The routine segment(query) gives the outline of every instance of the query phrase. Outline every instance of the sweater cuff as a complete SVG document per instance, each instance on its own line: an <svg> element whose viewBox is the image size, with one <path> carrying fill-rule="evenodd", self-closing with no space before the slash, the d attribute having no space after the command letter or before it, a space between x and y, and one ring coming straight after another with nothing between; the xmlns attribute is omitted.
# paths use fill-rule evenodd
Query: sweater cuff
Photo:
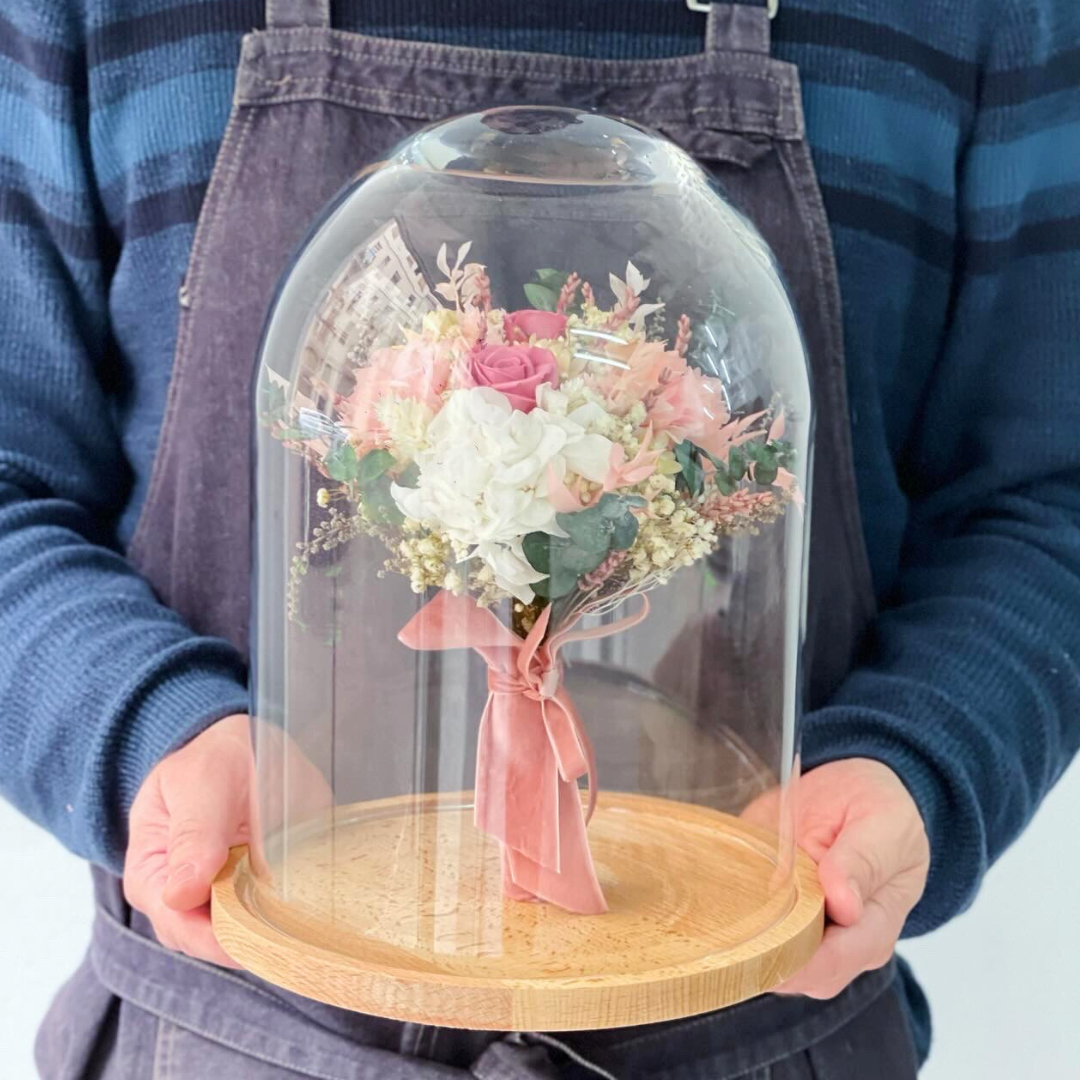
<svg viewBox="0 0 1080 1080"><path fill-rule="evenodd" d="M930 751L919 736L894 714L850 705L832 705L805 715L802 730L802 767L805 772L831 761L864 757L882 762L898 776L916 804L927 831L931 853L929 874L924 895L909 915L902 936L908 937L930 932L966 908L971 903L987 867L986 844L981 818L970 788L959 771Z"/></svg>
<svg viewBox="0 0 1080 1080"><path fill-rule="evenodd" d="M147 775L164 757L186 744L217 721L229 715L249 712L249 698L242 662L226 644L197 638L187 663L172 664L155 679L137 699L128 703L126 722L121 724L113 747L103 743L88 782L104 785L99 790L116 792L115 797L98 803L108 820L86 822L95 833L90 844L109 871L121 873L126 848L130 807Z"/></svg>

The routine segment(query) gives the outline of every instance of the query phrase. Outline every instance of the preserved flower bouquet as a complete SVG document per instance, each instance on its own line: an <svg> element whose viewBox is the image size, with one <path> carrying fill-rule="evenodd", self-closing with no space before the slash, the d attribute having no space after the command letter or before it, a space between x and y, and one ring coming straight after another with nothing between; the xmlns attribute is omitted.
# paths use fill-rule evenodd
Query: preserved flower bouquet
<svg viewBox="0 0 1080 1080"><path fill-rule="evenodd" d="M492 305L492 282L465 242L451 264L444 244L435 261L444 278L434 289L442 304L425 313L419 330L404 330L399 344L374 349L356 361L351 393L328 396L323 410L291 406L278 386L263 385L262 421L325 478L316 495L325 517L298 548L290 584L290 613L311 556L365 534L378 537L389 549L384 572L405 575L416 593L436 592L398 636L411 649L474 648L488 664L490 694L478 737L476 824L502 844L505 894L515 899L541 898L573 911L593 913L606 909L584 832L597 795L591 743L562 684L559 650L570 641L616 633L646 617L646 600L629 616L588 629L578 628L582 616L607 613L712 552L723 536L769 524L799 497L780 401L749 411L728 400L725 385L689 360L695 327L682 315L673 341L662 337L663 304L644 299L650 283L631 262L608 282L613 301L602 307L593 288L576 274L543 268L523 287L530 308L509 311ZM584 813L577 780L589 780L589 798ZM509 626L491 609L509 600Z"/></svg>

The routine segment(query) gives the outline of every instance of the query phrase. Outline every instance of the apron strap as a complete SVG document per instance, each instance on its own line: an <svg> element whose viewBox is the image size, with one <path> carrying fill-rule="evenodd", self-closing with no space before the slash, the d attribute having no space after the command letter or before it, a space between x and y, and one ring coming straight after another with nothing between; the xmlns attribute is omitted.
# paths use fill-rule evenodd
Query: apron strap
<svg viewBox="0 0 1080 1080"><path fill-rule="evenodd" d="M706 53L729 51L770 54L770 23L778 8L778 0L744 0L738 3L712 2L705 0L685 0L691 10L706 13Z"/></svg>
<svg viewBox="0 0 1080 1080"><path fill-rule="evenodd" d="M328 28L330 24L330 0L266 0L265 17L266 29L315 28Z"/></svg>

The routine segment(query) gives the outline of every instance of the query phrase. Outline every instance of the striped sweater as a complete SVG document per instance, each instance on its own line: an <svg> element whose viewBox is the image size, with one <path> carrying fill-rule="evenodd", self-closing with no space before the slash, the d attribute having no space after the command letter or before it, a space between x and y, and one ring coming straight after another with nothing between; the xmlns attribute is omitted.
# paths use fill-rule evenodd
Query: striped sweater
<svg viewBox="0 0 1080 1080"><path fill-rule="evenodd" d="M907 924L911 934L935 927L969 904L988 865L1019 833L1080 742L1080 8L1074 0L782 0L773 33L777 55L800 66L809 134L829 213L840 271L860 506L881 610L863 658L828 706L805 718L805 763L861 754L888 762L912 791L926 822L934 852L928 890ZM120 557L143 502L161 423L176 333L177 291L229 104L241 33L263 24L262 0L5 0L0 30L0 789L77 853L116 869L123 857L125 812L142 779L159 757L222 715L246 707L243 665L224 643L193 636ZM626 58L700 52L704 19L672 0L337 0L334 19L341 29L445 43Z"/></svg>

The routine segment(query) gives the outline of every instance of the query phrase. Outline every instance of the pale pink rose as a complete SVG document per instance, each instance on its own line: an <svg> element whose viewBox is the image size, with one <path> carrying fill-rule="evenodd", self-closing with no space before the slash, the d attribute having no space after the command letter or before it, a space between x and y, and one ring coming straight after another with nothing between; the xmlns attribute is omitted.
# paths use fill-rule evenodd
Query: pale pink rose
<svg viewBox="0 0 1080 1080"><path fill-rule="evenodd" d="M440 396L446 388L454 359L454 351L445 344L428 342L415 336L403 346L384 347L372 353L367 364L357 369L355 389L342 403L343 420L353 428L358 436L378 434L377 404L382 397L388 395L422 401L437 411L441 404Z"/></svg>
<svg viewBox="0 0 1080 1080"><path fill-rule="evenodd" d="M514 409L527 413L536 406L536 390L542 384L550 384L553 388L558 386L558 367L554 355L547 349L517 344L485 346L472 352L469 362L469 373L475 386L494 389L507 397Z"/></svg>
<svg viewBox="0 0 1080 1080"><path fill-rule="evenodd" d="M558 313L532 309L523 309L504 315L504 332L509 342L527 342L532 338L547 340L555 340L562 336L566 328L567 316Z"/></svg>
<svg viewBox="0 0 1080 1080"><path fill-rule="evenodd" d="M662 342L652 342L637 339L621 344L610 344L605 346L606 355L618 362L605 367L590 376L590 380L606 399L607 407L617 415L623 415L639 401L646 404L670 382L680 377L688 369L685 359L674 350L666 350Z"/></svg>
<svg viewBox="0 0 1080 1080"><path fill-rule="evenodd" d="M676 443L689 438L701 446L728 422L728 413L720 381L704 375L696 369L688 367L678 377L663 378L656 391L646 397L649 420L657 430L666 431Z"/></svg>

